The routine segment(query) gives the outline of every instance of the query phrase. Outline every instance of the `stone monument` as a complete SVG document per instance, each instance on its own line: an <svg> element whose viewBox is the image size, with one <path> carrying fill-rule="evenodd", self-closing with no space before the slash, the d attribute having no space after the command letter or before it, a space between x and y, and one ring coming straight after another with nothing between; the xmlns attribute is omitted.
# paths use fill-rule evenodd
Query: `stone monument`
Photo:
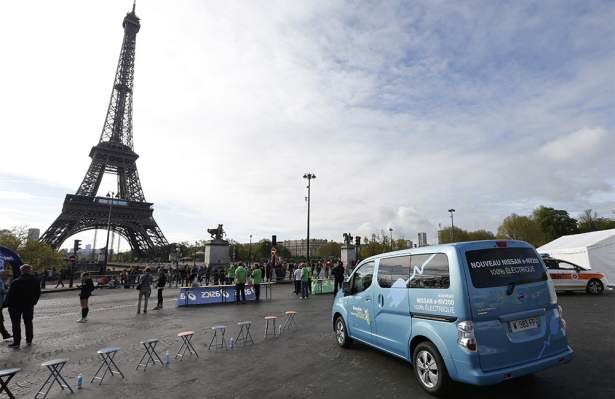
<svg viewBox="0 0 615 399"><path fill-rule="evenodd" d="M349 233L344 233L343 235L344 239L344 243L341 247L341 254L340 259L343 263L345 269L351 271L357 259L356 248L353 244L353 236Z"/></svg>
<svg viewBox="0 0 615 399"><path fill-rule="evenodd" d="M211 236L212 239L206 242L205 245L204 261L206 266L210 268L209 270L222 269L230 264L230 245L228 241L224 240L223 236L225 235L222 224L219 224L217 228L211 229L207 229L207 231Z"/></svg>

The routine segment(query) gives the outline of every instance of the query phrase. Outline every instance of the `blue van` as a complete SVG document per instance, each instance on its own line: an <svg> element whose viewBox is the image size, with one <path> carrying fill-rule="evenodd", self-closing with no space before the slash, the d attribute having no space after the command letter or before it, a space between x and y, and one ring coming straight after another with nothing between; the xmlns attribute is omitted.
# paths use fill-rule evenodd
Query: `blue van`
<svg viewBox="0 0 615 399"><path fill-rule="evenodd" d="M446 391L452 380L477 385L488 385L536 372L571 360L573 352L566 340L566 324L551 281L541 258L533 247L526 242L510 240L502 241L490 240L423 247L376 255L360 262L336 296L332 309L332 320L337 344L348 348L354 339L411 362L418 382L428 392L436 395Z"/></svg>

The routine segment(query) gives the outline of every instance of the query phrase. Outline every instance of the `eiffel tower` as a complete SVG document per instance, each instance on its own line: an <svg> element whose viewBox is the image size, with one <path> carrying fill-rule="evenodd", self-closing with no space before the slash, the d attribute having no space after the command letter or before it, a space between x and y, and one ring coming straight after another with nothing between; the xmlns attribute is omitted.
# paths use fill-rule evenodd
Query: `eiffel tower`
<svg viewBox="0 0 615 399"><path fill-rule="evenodd" d="M40 241L57 248L69 237L85 230L109 228L124 237L129 243L135 255L139 257L151 256L168 243L153 217L152 203L146 202L140 182L136 165L137 155L133 150L132 125L132 105L136 36L141 26L133 5L132 11L128 13L123 20L124 36L110 101L99 143L92 148L89 155L93 160L76 194L66 195L61 214L41 237ZM117 195L113 198L97 196L101 181L105 173L117 175Z"/></svg>

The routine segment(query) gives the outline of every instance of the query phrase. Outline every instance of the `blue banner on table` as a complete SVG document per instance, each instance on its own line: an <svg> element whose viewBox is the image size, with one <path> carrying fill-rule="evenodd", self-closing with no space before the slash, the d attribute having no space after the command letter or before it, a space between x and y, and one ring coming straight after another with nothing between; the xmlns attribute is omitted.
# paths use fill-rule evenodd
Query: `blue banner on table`
<svg viewBox="0 0 615 399"><path fill-rule="evenodd" d="M189 288L185 287L181 288L176 303L177 307L206 304L223 303L235 303L235 287L233 286L228 287L210 286L203 287ZM252 301L256 299L252 286L246 286L245 290L246 300Z"/></svg>

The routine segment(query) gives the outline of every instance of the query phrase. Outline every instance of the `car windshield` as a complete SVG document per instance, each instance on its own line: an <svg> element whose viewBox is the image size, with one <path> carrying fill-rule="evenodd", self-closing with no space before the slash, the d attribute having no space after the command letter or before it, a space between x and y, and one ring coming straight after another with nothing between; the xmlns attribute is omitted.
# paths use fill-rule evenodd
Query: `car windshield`
<svg viewBox="0 0 615 399"><path fill-rule="evenodd" d="M492 248L488 249L466 251L466 258L473 285L477 288L483 288L523 284L547 280L547 274L543 265L534 250L530 248Z"/></svg>

